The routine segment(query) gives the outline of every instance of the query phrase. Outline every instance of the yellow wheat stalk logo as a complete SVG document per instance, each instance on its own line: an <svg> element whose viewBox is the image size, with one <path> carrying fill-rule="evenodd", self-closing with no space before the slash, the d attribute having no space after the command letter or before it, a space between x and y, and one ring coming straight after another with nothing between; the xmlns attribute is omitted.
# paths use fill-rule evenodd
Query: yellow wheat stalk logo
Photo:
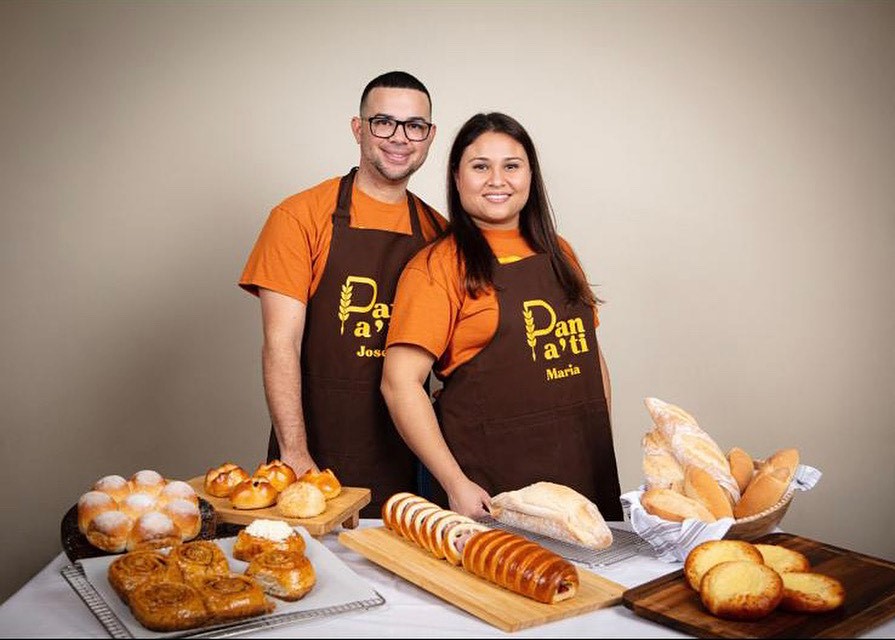
<svg viewBox="0 0 895 640"><path fill-rule="evenodd" d="M523 316L525 324L526 341L532 352L532 359L536 362L536 351L535 353L536 340L538 336L546 335L553 331L556 321L556 315L550 304L543 300L536 299L523 301ZM536 329L532 308L537 306L547 312L550 320L547 328Z"/></svg>
<svg viewBox="0 0 895 640"><path fill-rule="evenodd" d="M535 353L536 339L534 333L534 322L533 313L528 309L524 307L523 314L525 325L526 340L528 345L531 349L532 359L536 361L536 351Z"/></svg>
<svg viewBox="0 0 895 640"><path fill-rule="evenodd" d="M351 284L346 283L342 285L339 305L338 316L341 322L340 331L340 335L344 335L344 325L349 316L349 311L348 311L351 299L353 288Z"/></svg>
<svg viewBox="0 0 895 640"><path fill-rule="evenodd" d="M338 317L341 322L340 335L344 335L344 325L351 312L358 313L367 313L372 310L377 300L378 288L376 281L366 277L349 275L346 279L341 288L341 292L339 304ZM361 305L350 305L355 284L366 285L369 289L370 299L368 303ZM364 291L362 287L359 293L362 295Z"/></svg>

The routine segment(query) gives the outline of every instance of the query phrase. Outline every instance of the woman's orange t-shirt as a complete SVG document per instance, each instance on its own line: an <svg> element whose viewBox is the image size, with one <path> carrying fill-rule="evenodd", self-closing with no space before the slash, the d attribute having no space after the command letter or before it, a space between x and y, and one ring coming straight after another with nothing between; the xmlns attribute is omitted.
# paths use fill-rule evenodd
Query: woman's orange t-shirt
<svg viewBox="0 0 895 640"><path fill-rule="evenodd" d="M316 290L325 269L331 243L333 227L332 218L337 202L340 178L335 177L286 199L272 210L252 250L239 281L239 286L258 296L258 288L266 288L307 303ZM407 201L392 204L381 202L364 193L355 185L353 189L350 212L352 228L368 228L408 234L412 233ZM427 241L433 239L440 230L434 228L424 211L422 201L414 196L423 234ZM446 223L444 218L433 211L436 218L443 227Z"/></svg>
<svg viewBox="0 0 895 640"><path fill-rule="evenodd" d="M435 243L418 252L406 266L398 283L386 345L411 344L424 348L436 358L435 373L441 378L449 376L457 367L473 358L491 341L497 329L499 316L497 295L493 290L482 293L475 299L469 296L463 283L464 278L457 261L457 248L453 238ZM504 264L529 257L535 254L518 230L481 230L499 262ZM575 267L582 269L570 246L560 237L560 245ZM594 307L594 327L600 323Z"/></svg>

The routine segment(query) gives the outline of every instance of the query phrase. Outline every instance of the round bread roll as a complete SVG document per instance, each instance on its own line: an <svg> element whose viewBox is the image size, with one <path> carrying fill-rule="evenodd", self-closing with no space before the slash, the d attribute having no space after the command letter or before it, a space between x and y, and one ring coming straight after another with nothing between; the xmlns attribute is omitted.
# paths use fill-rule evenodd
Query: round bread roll
<svg viewBox="0 0 895 640"><path fill-rule="evenodd" d="M127 538L127 551L157 549L174 546L181 543L181 532L169 516L159 511L150 511L137 518Z"/></svg>
<svg viewBox="0 0 895 640"><path fill-rule="evenodd" d="M156 504L156 497L145 493L131 493L119 503L119 509L130 517L135 520L142 515L154 509Z"/></svg>
<svg viewBox="0 0 895 640"><path fill-rule="evenodd" d="M714 566L722 562L733 561L747 561L763 565L763 559L761 554L752 543L740 540L725 540L708 540L694 547L687 556L684 563L684 575L690 587L695 591L699 591L701 582L705 574Z"/></svg>
<svg viewBox="0 0 895 640"><path fill-rule="evenodd" d="M258 466L254 472L253 477L262 477L268 479L277 491L280 492L298 479L292 467L280 460L276 459L267 463L263 463Z"/></svg>
<svg viewBox="0 0 895 640"><path fill-rule="evenodd" d="M205 475L204 484L204 491L211 496L223 498L229 497L235 487L242 482L248 480L250 476L244 469L231 462L227 462L217 467L209 469Z"/></svg>
<svg viewBox="0 0 895 640"><path fill-rule="evenodd" d="M778 545L754 543L754 546L758 549L762 556L765 564L769 566L781 574L791 572L806 572L810 570L810 563L807 557L803 554L797 551Z"/></svg>
<svg viewBox="0 0 895 640"><path fill-rule="evenodd" d="M202 520L200 510L196 504L186 499L176 499L170 501L162 507L162 513L170 517L179 530L181 541L187 541L196 537L200 532L202 525Z"/></svg>
<svg viewBox="0 0 895 640"><path fill-rule="evenodd" d="M118 508L117 502L108 494L100 491L88 491L79 498L77 505L78 526L80 531L85 534L92 519L98 515L105 512L117 510Z"/></svg>
<svg viewBox="0 0 895 640"><path fill-rule="evenodd" d="M276 499L278 512L286 517L299 518L309 518L324 512L326 508L326 502L323 492L314 485L307 482L300 481L287 486Z"/></svg>
<svg viewBox="0 0 895 640"><path fill-rule="evenodd" d="M717 480L702 468L692 465L686 465L684 472L684 481L683 490L685 495L698 501L709 510L716 519L733 516L732 506L727 493L723 490Z"/></svg>
<svg viewBox="0 0 895 640"><path fill-rule="evenodd" d="M341 484L331 469L327 468L326 470L315 472L311 470L304 473L298 480L311 483L321 491L327 501L339 495L342 488Z"/></svg>
<svg viewBox="0 0 895 640"><path fill-rule="evenodd" d="M229 496L232 506L238 509L255 509L268 507L272 505L276 502L278 493L276 489L270 481L262 477L253 477L238 484L233 489Z"/></svg>
<svg viewBox="0 0 895 640"><path fill-rule="evenodd" d="M727 458L731 468L731 473L736 481L741 494L748 485L751 480L754 473L754 462L752 457L744 450L738 447L732 447L727 454Z"/></svg>
<svg viewBox="0 0 895 640"><path fill-rule="evenodd" d="M273 549L257 555L250 561L245 574L255 579L266 593L275 597L288 601L295 601L301 599L312 589L316 582L316 577L314 569L309 559L301 552Z"/></svg>
<svg viewBox="0 0 895 640"><path fill-rule="evenodd" d="M131 493L131 488L129 482L123 477L119 475L108 475L98 479L93 486L93 490L100 491L109 495L120 503L125 497Z"/></svg>
<svg viewBox="0 0 895 640"><path fill-rule="evenodd" d="M136 472L131 477L129 481L132 493L144 493L153 496L157 496L165 486L166 482L164 478L155 470L144 469Z"/></svg>
<svg viewBox="0 0 895 640"><path fill-rule="evenodd" d="M714 615L722 618L736 620L755 620L767 616L779 605L783 597L783 581L778 573L766 565L750 561L726 561L715 565L706 572L700 587L700 599L708 610Z"/></svg>
<svg viewBox="0 0 895 640"><path fill-rule="evenodd" d="M162 507L174 500L187 500L197 506L199 505L198 497L194 489L186 482L179 480L173 480L165 485L159 494L157 500L157 506Z"/></svg>
<svg viewBox="0 0 895 640"><path fill-rule="evenodd" d="M829 576L811 572L789 572L781 575L783 583L783 594L780 607L787 611L803 613L817 613L829 611L837 608L843 604L845 597L845 591L843 585L837 580Z"/></svg>
<svg viewBox="0 0 895 640"><path fill-rule="evenodd" d="M705 522L716 522L715 516L700 502L671 489L663 488L655 488L645 491L641 497L641 504L647 512L665 520L676 522L682 522L686 519L692 518Z"/></svg>
<svg viewBox="0 0 895 640"><path fill-rule="evenodd" d="M107 511L98 515L91 520L85 534L88 541L95 547L111 553L119 553L125 551L129 535L133 527L134 520L121 511Z"/></svg>

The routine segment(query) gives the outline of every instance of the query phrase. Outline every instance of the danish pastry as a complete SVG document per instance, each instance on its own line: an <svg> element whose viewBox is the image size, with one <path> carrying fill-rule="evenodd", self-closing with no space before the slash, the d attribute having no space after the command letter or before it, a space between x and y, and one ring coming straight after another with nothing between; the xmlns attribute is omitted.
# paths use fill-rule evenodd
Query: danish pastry
<svg viewBox="0 0 895 640"><path fill-rule="evenodd" d="M781 574L792 572L806 572L810 570L810 562L806 556L800 552L778 545L754 543L754 546L758 549L762 556L765 564L769 566Z"/></svg>
<svg viewBox="0 0 895 640"><path fill-rule="evenodd" d="M694 547L687 556L684 563L684 575L691 588L696 591L700 591L700 585L705 574L715 565L727 561L747 561L763 565L764 563L761 553L751 543L740 540L708 540Z"/></svg>
<svg viewBox="0 0 895 640"><path fill-rule="evenodd" d="M215 575L207 577L200 581L197 588L208 611L215 621L224 621L263 614L271 612L274 608L273 602L266 598L264 593L259 584L251 578L245 575L228 573L224 575Z"/></svg>
<svg viewBox="0 0 895 640"><path fill-rule="evenodd" d="M258 466L253 474L253 477L262 477L268 479L277 491L281 492L288 486L296 481L297 477L294 470L287 464L277 459L267 463L263 463Z"/></svg>
<svg viewBox="0 0 895 640"><path fill-rule="evenodd" d="M157 551L138 551L125 554L115 559L109 566L107 576L109 583L125 603L129 602L130 596L141 584L158 582L179 581L181 577L179 569L174 561L167 556Z"/></svg>
<svg viewBox="0 0 895 640"><path fill-rule="evenodd" d="M304 553L306 546L304 538L285 522L276 520L256 519L238 533L233 545L232 553L234 558L248 562L261 553L270 550L294 551Z"/></svg>
<svg viewBox="0 0 895 640"><path fill-rule="evenodd" d="M809 572L788 572L781 575L783 583L783 595L779 606L786 611L805 613L819 613L833 610L842 605L845 598L845 590L843 586L837 579L821 574Z"/></svg>
<svg viewBox="0 0 895 640"><path fill-rule="evenodd" d="M187 583L166 581L146 584L139 587L131 594L130 607L137 621L148 629L156 631L174 631L194 628L210 622L211 617L198 590Z"/></svg>
<svg viewBox="0 0 895 640"><path fill-rule="evenodd" d="M230 571L226 556L221 548L215 543L211 541L199 540L174 547L169 553L168 558L175 563L185 581L194 583L208 576L226 574Z"/></svg>
<svg viewBox="0 0 895 640"><path fill-rule="evenodd" d="M253 577L267 594L288 601L295 601L304 597L314 586L316 582L316 576L313 566L310 561L303 553L292 551L285 551L274 549L257 555L251 560L245 572L248 576Z"/></svg>
<svg viewBox="0 0 895 640"><path fill-rule="evenodd" d="M754 620L767 616L777 607L783 597L783 581L778 573L769 566L757 562L739 560L722 562L714 566L705 573L699 590L701 601L712 614L719 617L736 620Z"/></svg>
<svg viewBox="0 0 895 640"><path fill-rule="evenodd" d="M205 492L212 496L224 498L228 497L235 487L240 483L250 478L249 474L242 468L231 462L227 462L217 467L209 469L205 475L204 484Z"/></svg>

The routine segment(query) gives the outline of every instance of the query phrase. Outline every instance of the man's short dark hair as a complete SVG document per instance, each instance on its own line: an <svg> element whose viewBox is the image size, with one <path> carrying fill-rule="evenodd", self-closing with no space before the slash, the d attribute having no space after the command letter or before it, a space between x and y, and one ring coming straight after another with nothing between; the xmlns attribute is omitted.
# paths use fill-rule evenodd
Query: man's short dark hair
<svg viewBox="0 0 895 640"><path fill-rule="evenodd" d="M431 97L427 89L424 84L412 75L403 71L390 71L376 77L367 84L362 94L360 102L360 111L362 112L367 97L371 90L378 87L387 88L411 89L417 90L425 94L429 102L430 112L432 106Z"/></svg>

